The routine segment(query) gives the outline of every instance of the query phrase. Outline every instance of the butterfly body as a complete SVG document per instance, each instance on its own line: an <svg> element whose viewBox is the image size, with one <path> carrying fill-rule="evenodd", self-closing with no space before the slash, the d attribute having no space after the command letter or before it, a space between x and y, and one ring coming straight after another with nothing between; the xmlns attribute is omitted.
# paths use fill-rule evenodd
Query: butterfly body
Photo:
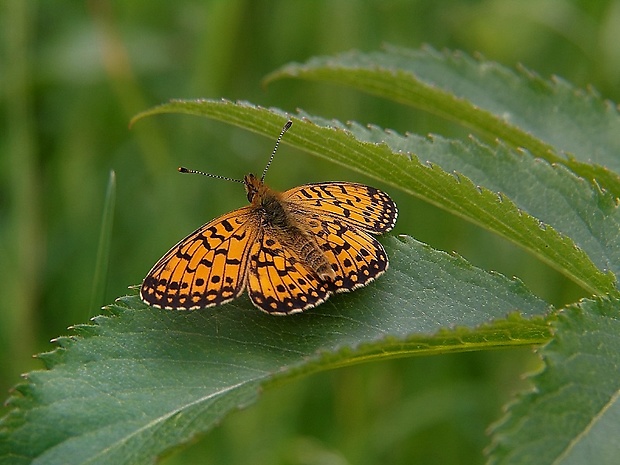
<svg viewBox="0 0 620 465"><path fill-rule="evenodd" d="M282 194L273 190L251 174L243 178L253 211L260 220L261 227L267 234L276 238L282 246L295 252L299 259L315 272L322 280L334 279L334 272L325 257L306 225L306 218L300 218L294 204L288 202L282 198Z"/></svg>
<svg viewBox="0 0 620 465"><path fill-rule="evenodd" d="M351 291L367 284L382 274L388 268L388 258L382 246L373 236L391 230L397 218L397 207L387 194L373 187L347 182L329 182L303 185L283 192L273 190L252 173L243 178L249 204L213 220L183 239L157 262L144 280L140 292L142 300L150 305L166 309L189 310L205 308L226 303L236 298L246 289L253 305L268 313L278 315L292 314L317 306L334 293Z"/></svg>

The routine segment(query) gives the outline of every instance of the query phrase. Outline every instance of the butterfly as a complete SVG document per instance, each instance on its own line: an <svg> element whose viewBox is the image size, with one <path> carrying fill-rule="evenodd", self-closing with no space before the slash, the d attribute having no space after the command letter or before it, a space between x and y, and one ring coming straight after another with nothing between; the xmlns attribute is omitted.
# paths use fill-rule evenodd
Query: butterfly
<svg viewBox="0 0 620 465"><path fill-rule="evenodd" d="M327 182L302 185L283 192L274 191L263 182L284 133L293 125L290 119L282 129L261 178L249 173L242 181L180 167L179 172L194 173L243 183L250 204L210 221L179 242L154 265L142 283L140 294L144 302L155 307L177 310L201 309L230 302L247 290L250 300L259 309L273 315L289 315L320 305L334 293L347 292L366 285L384 273L388 267L388 258L383 246L372 236L392 230L397 218L397 206L387 194L376 188L350 182Z"/></svg>

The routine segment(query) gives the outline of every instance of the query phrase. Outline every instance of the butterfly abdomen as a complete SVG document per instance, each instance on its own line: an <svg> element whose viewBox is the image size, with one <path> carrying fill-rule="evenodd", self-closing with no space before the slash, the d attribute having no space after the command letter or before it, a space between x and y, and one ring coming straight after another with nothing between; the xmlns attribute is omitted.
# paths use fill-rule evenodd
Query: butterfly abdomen
<svg viewBox="0 0 620 465"><path fill-rule="evenodd" d="M296 252L300 260L309 268L314 271L319 278L324 281L332 281L335 276L334 270L332 269L325 256L316 243L308 234L298 229L286 239L291 250Z"/></svg>

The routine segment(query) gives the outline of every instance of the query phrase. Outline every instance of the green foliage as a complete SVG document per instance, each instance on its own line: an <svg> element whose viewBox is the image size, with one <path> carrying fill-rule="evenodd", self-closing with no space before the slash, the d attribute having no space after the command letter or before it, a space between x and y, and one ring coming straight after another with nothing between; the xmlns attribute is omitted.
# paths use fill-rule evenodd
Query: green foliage
<svg viewBox="0 0 620 465"><path fill-rule="evenodd" d="M295 129L283 142L350 167L417 196L507 238L537 255L593 293L607 293L614 288L615 279L612 273L604 274L601 270L620 271L620 251L608 241L614 239L612 232L620 228L620 215L611 196L591 186L567 172L544 165L541 170L539 161L529 156L521 156L501 146L492 147L473 141L464 144L437 139L433 141L411 136L403 137L390 133L383 142L378 128L366 130L357 125L351 133L329 128L335 125L304 114L304 120L295 122ZM158 113L179 112L217 118L267 135L276 133L285 115L277 117L280 113L243 104L204 100L200 101L174 101L139 115L137 119ZM605 212L594 229L597 239L591 251L597 259L599 269L583 251L569 238L582 223L601 211L601 206ZM475 163L481 181L493 178L495 188L507 194L503 184L514 183L512 190L521 203L516 205L508 198L476 185L461 173ZM545 197L545 209L539 209L540 217L536 219L526 213L540 202L542 190L552 190ZM565 201L568 194L580 197L568 205L579 223L565 221ZM453 160L451 164L460 175L454 176L438 166L446 159ZM580 237L585 248L592 239L592 230L582 231ZM553 228L555 222L564 227L566 236L559 235ZM520 196L514 191L526 185L529 190ZM401 81L395 76L393 86L398 86ZM419 163L421 156L432 164ZM516 172L514 166L518 162L523 166ZM539 174L540 180L529 180ZM555 201L556 205L547 205L548 201ZM557 182L557 177L563 177L564 181ZM548 226L540 227L543 220Z"/></svg>
<svg viewBox="0 0 620 465"><path fill-rule="evenodd" d="M617 148L618 114L595 95L580 93L561 81L548 82L525 72L516 74L487 61L441 55L428 49L417 52L389 51L320 59L284 68L270 77L297 76L336 80L393 99L451 116L499 142L461 141L399 134L357 124L347 125L300 113L282 143L325 157L429 202L512 241L598 297L567 308L556 316L547 302L535 296L520 281L489 272L406 237L383 239L390 258L390 272L367 288L336 297L315 310L294 317L276 318L258 313L245 298L208 312L168 312L146 307L132 294L109 307L111 314L95 318L94 324L75 327L75 336L58 338L58 350L40 356L48 369L32 372L9 401L12 409L0 424L0 463L145 463L207 431L233 410L254 402L260 389L325 370L371 360L542 344L543 373L530 378L536 390L519 397L494 432L488 460L492 463L526 463L535 456L537 463L577 463L580 457L596 458L596 463L610 463L615 458L604 440L616 436L617 334L618 221L614 167L610 157ZM283 111L224 101L173 101L141 114L133 121L158 113L187 113L218 119L273 138L287 116ZM580 109L581 123L576 129L567 110ZM529 122L532 108L542 120Z"/></svg>
<svg viewBox="0 0 620 465"><path fill-rule="evenodd" d="M522 67L516 72L481 59L475 60L461 53L439 53L428 47L419 51L388 47L385 51L368 54L354 52L334 57L317 57L302 65L291 64L271 74L266 81L287 77L321 80L343 84L434 113L477 131L493 140L497 138L514 147L527 149L536 157L567 164L575 173L595 180L616 195L620 195L620 163L617 154L620 150L620 125L616 109L593 92L578 91L561 79L547 81Z"/></svg>
<svg viewBox="0 0 620 465"><path fill-rule="evenodd" d="M147 307L134 296L123 298L109 308L113 315L96 317L95 324L75 327L79 338L59 338L61 349L41 356L48 370L29 373L28 383L17 388L25 396L12 398L14 412L7 420L10 425L10 440L1 441L0 456L11 457L12 463L29 463L36 459L48 464L93 463L144 463L215 425L226 413L255 401L259 386L302 376L318 371L377 359L539 343L548 338L546 325L540 317L548 311L546 303L528 293L521 283L483 272L460 259L434 250L411 239L391 239L385 242L391 259L391 272L375 285L327 303L298 317L275 318L257 311L246 298L207 312L170 312ZM507 314L519 309L524 316L511 315L505 320Z"/></svg>
<svg viewBox="0 0 620 465"><path fill-rule="evenodd" d="M615 299L597 299L569 307L559 313L557 322L553 324L553 339L539 352L545 363L544 370L532 377L537 391L524 393L509 409L505 419L493 428L494 442L491 448L491 463L613 463L617 461L620 427L618 420L620 381L617 373L620 362L620 321L618 313L619 300Z"/></svg>

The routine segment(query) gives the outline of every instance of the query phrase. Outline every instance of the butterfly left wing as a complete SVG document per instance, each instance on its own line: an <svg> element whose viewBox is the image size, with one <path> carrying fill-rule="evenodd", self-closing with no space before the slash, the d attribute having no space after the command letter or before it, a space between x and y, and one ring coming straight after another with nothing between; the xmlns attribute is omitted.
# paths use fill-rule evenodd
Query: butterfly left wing
<svg viewBox="0 0 620 465"><path fill-rule="evenodd" d="M206 224L182 240L157 262L144 280L140 290L141 299L146 303L159 308L180 310L204 308L229 302L243 292L246 282L247 265L250 249L255 242L258 232L255 215L249 205L222 216Z"/></svg>
<svg viewBox="0 0 620 465"><path fill-rule="evenodd" d="M302 213L305 211L326 215L352 227L376 234L387 232L393 228L397 219L398 211L395 203L386 193L373 187L351 182L326 182L303 185L286 191L282 194L282 198L287 201L290 211Z"/></svg>

